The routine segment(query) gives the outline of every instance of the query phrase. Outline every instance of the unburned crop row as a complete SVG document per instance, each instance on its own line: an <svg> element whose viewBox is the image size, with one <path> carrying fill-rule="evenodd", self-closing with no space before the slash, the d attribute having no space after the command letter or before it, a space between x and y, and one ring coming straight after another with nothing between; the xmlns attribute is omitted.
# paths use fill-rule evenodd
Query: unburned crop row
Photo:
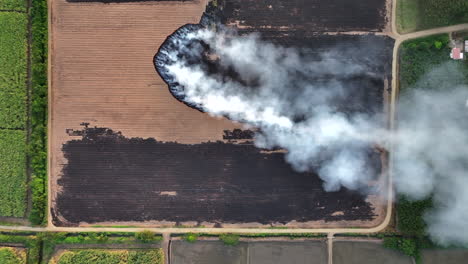
<svg viewBox="0 0 468 264"><path fill-rule="evenodd" d="M105 264L112 264L116 263L125 264L146 264L150 263L155 264L162 264L164 259L162 249L144 250L107 250L89 249L87 250L67 250L57 257L57 260L49 263L66 264L98 263Z"/></svg>
<svg viewBox="0 0 468 264"><path fill-rule="evenodd" d="M26 210L26 151L27 103L27 89L26 85L27 73L27 15L15 12L0 12L0 184L0 216L17 217L23 217Z"/></svg>
<svg viewBox="0 0 468 264"><path fill-rule="evenodd" d="M19 11L24 12L22 11L26 11L26 5L27 1L25 0L0 0L0 10Z"/></svg>
<svg viewBox="0 0 468 264"><path fill-rule="evenodd" d="M17 129L24 129L26 125L26 98L27 52L27 15L13 12L0 12L0 128Z"/></svg>

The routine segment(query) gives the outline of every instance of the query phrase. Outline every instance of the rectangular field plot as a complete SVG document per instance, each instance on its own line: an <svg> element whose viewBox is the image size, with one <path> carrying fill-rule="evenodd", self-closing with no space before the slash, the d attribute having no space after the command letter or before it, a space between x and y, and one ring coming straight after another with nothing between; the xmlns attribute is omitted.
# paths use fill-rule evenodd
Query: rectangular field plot
<svg viewBox="0 0 468 264"><path fill-rule="evenodd" d="M25 158L26 146L26 135L24 131L10 130L6 130L0 129L0 210L0 216L23 217L26 207L26 162Z"/></svg>
<svg viewBox="0 0 468 264"><path fill-rule="evenodd" d="M49 264L73 264L96 263L108 264L106 263L119 264L164 264L164 254L161 249L145 250L130 250L120 249L116 250L92 249L83 249L81 250L76 249L72 250L64 250L60 252L52 258Z"/></svg>
<svg viewBox="0 0 468 264"><path fill-rule="evenodd" d="M109 221L156 221L177 223L194 221L223 224L232 223L255 223L268 224L277 222L286 223L295 220L302 222L325 220L333 221L346 220L360 220L372 222L376 215L373 206L360 194L343 189L337 192L326 193L322 188L322 181L314 173L299 173L292 170L291 166L284 161L284 153L276 153L266 154L251 144L234 144L219 142L192 144L182 144L174 142L161 142L156 139L126 138L121 134L105 128L87 128L70 133L75 136L80 134L82 138L69 141L62 148L67 162L58 183L62 190L57 197L54 213L54 224L59 225L71 225Z"/></svg>
<svg viewBox="0 0 468 264"><path fill-rule="evenodd" d="M427 264L437 264L441 263L448 264L452 264L467 263L468 257L468 249L447 249L445 250L422 250L422 263Z"/></svg>
<svg viewBox="0 0 468 264"><path fill-rule="evenodd" d="M277 241L273 242L241 242L235 246L227 246L219 241L197 241L193 243L182 241L173 241L171 244L171 263L176 264L269 264L273 263L278 264L323 264L327 263L327 252L326 243L322 241L298 241L294 242L290 241L284 242Z"/></svg>
<svg viewBox="0 0 468 264"><path fill-rule="evenodd" d="M27 253L25 249L24 248L10 247L4 247L0 246L0 263L5 264L26 264L27 262Z"/></svg>
<svg viewBox="0 0 468 264"><path fill-rule="evenodd" d="M0 0L0 10L9 11L26 11L26 0Z"/></svg>
<svg viewBox="0 0 468 264"><path fill-rule="evenodd" d="M27 14L11 12L0 12L0 128L19 129L25 128L26 120L26 96L27 52Z"/></svg>
<svg viewBox="0 0 468 264"><path fill-rule="evenodd" d="M373 264L377 263L382 264L412 264L413 262L411 258L402 254L400 252L384 248L381 243L376 242L346 241L337 241L333 243L333 264Z"/></svg>
<svg viewBox="0 0 468 264"><path fill-rule="evenodd" d="M389 17L389 12L386 0L337 0L331 1L319 0L219 0L218 5L224 6L222 13L225 23L229 25L235 25L242 29L260 31L280 30L281 31L293 31L298 30L314 32L322 32L327 31L331 32L342 31L384 31Z"/></svg>
<svg viewBox="0 0 468 264"><path fill-rule="evenodd" d="M101 223L107 225L118 223L163 226L179 224L232 227L245 226L265 226L287 224L294 227L376 226L382 222L386 209L376 195L365 196L345 189L328 193L323 190L322 181L315 173L297 173L284 160L284 153L262 151L251 144L233 144L224 138L226 130L231 132L242 126L223 118L215 118L186 106L178 101L169 93L167 85L156 73L152 60L165 38L184 24L198 22L205 8L206 1L103 4L80 4L57 0L52 2L52 28L53 32L51 114L51 179L51 221L58 226L83 226ZM384 107L384 96L389 83L392 40L381 36L355 35L337 36L310 36L304 41L297 33L283 38L276 33L263 36L280 45L306 47L321 50L337 45L353 48L360 45L369 46L367 55L356 53L355 57L371 56L376 78L358 78L350 81L353 97L342 104L344 111L381 112ZM369 166L380 172L383 166L379 151L369 150Z"/></svg>

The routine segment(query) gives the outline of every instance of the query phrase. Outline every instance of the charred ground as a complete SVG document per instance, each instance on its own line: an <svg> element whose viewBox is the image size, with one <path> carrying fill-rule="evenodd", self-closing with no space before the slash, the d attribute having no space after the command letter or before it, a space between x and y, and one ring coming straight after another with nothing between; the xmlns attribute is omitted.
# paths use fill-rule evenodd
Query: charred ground
<svg viewBox="0 0 468 264"><path fill-rule="evenodd" d="M161 142L154 139L128 138L107 128L94 128L86 127L81 131L68 131L72 136L81 135L82 139L68 141L63 147L63 151L68 161L63 170L63 176L58 182L62 189L56 201L53 220L56 225L77 225L81 222L120 221L164 221L179 222L190 221L220 223L237 223L256 222L264 224L279 222L285 223L295 220L300 222L322 220L330 221L347 220L371 220L374 216L373 208L360 194L343 189L338 192L327 193L322 188L322 181L314 173L296 173L284 160L284 153L266 153L250 144L234 144L219 142L212 142L190 145L173 142ZM380 159L378 152L369 152L369 160L378 166Z"/></svg>
<svg viewBox="0 0 468 264"><path fill-rule="evenodd" d="M300 222L315 221L359 221L370 222L377 218L375 207L362 195L342 188L339 192L325 192L322 187L323 181L314 173L297 173L284 160L284 153L275 151L269 152L255 148L251 143L253 131L225 131L221 137L225 141L188 144L160 141L154 138L129 138L109 128L92 128L87 126L82 130L68 130L68 139L62 146L62 152L66 160L57 179L58 190L52 204L53 223L58 226L115 221L123 222L160 221L180 222L189 221L217 223L258 223L267 224L280 222L285 223L295 220ZM349 81L352 96L336 104L345 112L358 112L380 113L383 108L384 81L390 80L393 40L387 37L369 34L359 35L342 34L332 35L322 32L360 30L369 32L382 31L385 24L385 1L338 1L234 0L218 1L218 6L210 5L204 17L209 16L211 21L220 21L224 24L238 29L241 33L260 32L263 39L288 47L307 48L309 54L326 51L335 46L352 47L366 44L370 47L368 53L352 55L352 60L368 60L375 65L375 77L369 78L356 77ZM379 153L369 148L369 168L379 177L382 166ZM160 49L169 48L167 40ZM159 71L167 84L171 82ZM182 103L184 97L177 97Z"/></svg>

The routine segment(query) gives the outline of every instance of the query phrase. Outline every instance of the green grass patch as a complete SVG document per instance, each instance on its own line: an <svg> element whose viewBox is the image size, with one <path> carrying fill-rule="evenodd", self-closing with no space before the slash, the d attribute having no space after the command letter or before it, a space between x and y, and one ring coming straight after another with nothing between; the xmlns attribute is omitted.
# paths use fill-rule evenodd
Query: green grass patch
<svg viewBox="0 0 468 264"><path fill-rule="evenodd" d="M0 263L5 264L26 264L26 253L24 250L8 247L0 247Z"/></svg>
<svg viewBox="0 0 468 264"><path fill-rule="evenodd" d="M25 155L26 149L26 136L24 131L10 130L0 130L0 210L0 216L23 217L26 209L26 159Z"/></svg>
<svg viewBox="0 0 468 264"><path fill-rule="evenodd" d="M58 260L49 262L49 263L66 264L81 264L85 263L102 264L150 264L148 263L157 264L164 264L164 257L162 249L140 250L111 250L89 249L84 250L67 250L59 256Z"/></svg>
<svg viewBox="0 0 468 264"><path fill-rule="evenodd" d="M47 49L48 41L47 0L32 0L31 18L32 30L31 57L31 78L32 84L31 99L32 103L31 108L31 130L29 152L32 172L30 185L32 196L32 206L29 219L33 225L45 225L47 222L46 216L47 204L47 107L48 97L47 74Z"/></svg>
<svg viewBox="0 0 468 264"><path fill-rule="evenodd" d="M24 0L0 0L0 10L20 11L26 12L26 1Z"/></svg>
<svg viewBox="0 0 468 264"><path fill-rule="evenodd" d="M198 240L199 234L192 233L188 233L184 235L183 238L186 241L192 243Z"/></svg>
<svg viewBox="0 0 468 264"><path fill-rule="evenodd" d="M162 241L162 237L160 235L156 235L156 234L148 230L147 230L136 233L135 234L135 238L140 241L144 243L153 243Z"/></svg>
<svg viewBox="0 0 468 264"><path fill-rule="evenodd" d="M238 244L239 242L239 235L233 234L221 234L219 237L220 240L226 245L234 246Z"/></svg>
<svg viewBox="0 0 468 264"><path fill-rule="evenodd" d="M418 24L419 12L420 14L419 5L419 1L415 0L397 0L397 14L396 18L397 31L400 33L405 33L417 31L419 29Z"/></svg>
<svg viewBox="0 0 468 264"><path fill-rule="evenodd" d="M27 15L13 12L0 12L0 128L7 128L24 129L26 125L26 101L27 49Z"/></svg>
<svg viewBox="0 0 468 264"><path fill-rule="evenodd" d="M466 23L468 23L468 1L464 0L398 0L397 5L397 28L400 33L405 33L427 29L452 25Z"/></svg>

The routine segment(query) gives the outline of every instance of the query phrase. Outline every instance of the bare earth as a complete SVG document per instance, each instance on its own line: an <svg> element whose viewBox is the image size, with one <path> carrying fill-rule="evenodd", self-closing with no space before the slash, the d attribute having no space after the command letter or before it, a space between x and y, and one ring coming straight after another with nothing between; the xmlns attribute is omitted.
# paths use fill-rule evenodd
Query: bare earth
<svg viewBox="0 0 468 264"><path fill-rule="evenodd" d="M214 118L187 107L175 99L168 91L167 86L155 72L152 59L158 48L169 34L179 27L187 23L197 23L206 6L205 0L199 0L191 2L134 3L113 5L96 3L88 4L84 3L76 4L68 3L63 0L55 0L51 2L52 14L52 65L51 118L52 124L50 133L51 159L51 200L55 199L56 182L66 161L61 150L62 144L70 138L65 129L80 129L80 122L89 122L92 126L109 127L122 132L129 137L153 137L163 141L175 141L183 143L195 143L211 140L221 140L223 129L232 129L239 126L227 120Z"/></svg>
<svg viewBox="0 0 468 264"><path fill-rule="evenodd" d="M208 0L197 0L189 2L151 2L116 4L88 3L68 3L63 0L51 0L50 5L51 10L50 46L51 59L50 124L49 136L50 152L49 205L53 208L60 188L57 183L66 162L62 150L62 145L73 137L66 133L67 129L81 130L80 122L88 122L90 126L105 127L121 132L127 137L155 138L160 141L175 141L186 144L193 144L203 142L221 140L223 130L238 128L242 126L225 119L214 118L190 108L177 101L168 91L167 86L155 72L152 59L162 42L179 27L188 23L198 23ZM385 217L386 208L381 200L370 196L371 203L376 207L374 221L339 221L333 222L315 221L300 224L293 222L287 226L307 228L336 227L373 227L379 225ZM130 222L123 224L161 226L161 223ZM249 224L232 224L225 227L258 227L262 225ZM49 216L49 225L52 226L52 217ZM117 223L105 223L111 225Z"/></svg>

